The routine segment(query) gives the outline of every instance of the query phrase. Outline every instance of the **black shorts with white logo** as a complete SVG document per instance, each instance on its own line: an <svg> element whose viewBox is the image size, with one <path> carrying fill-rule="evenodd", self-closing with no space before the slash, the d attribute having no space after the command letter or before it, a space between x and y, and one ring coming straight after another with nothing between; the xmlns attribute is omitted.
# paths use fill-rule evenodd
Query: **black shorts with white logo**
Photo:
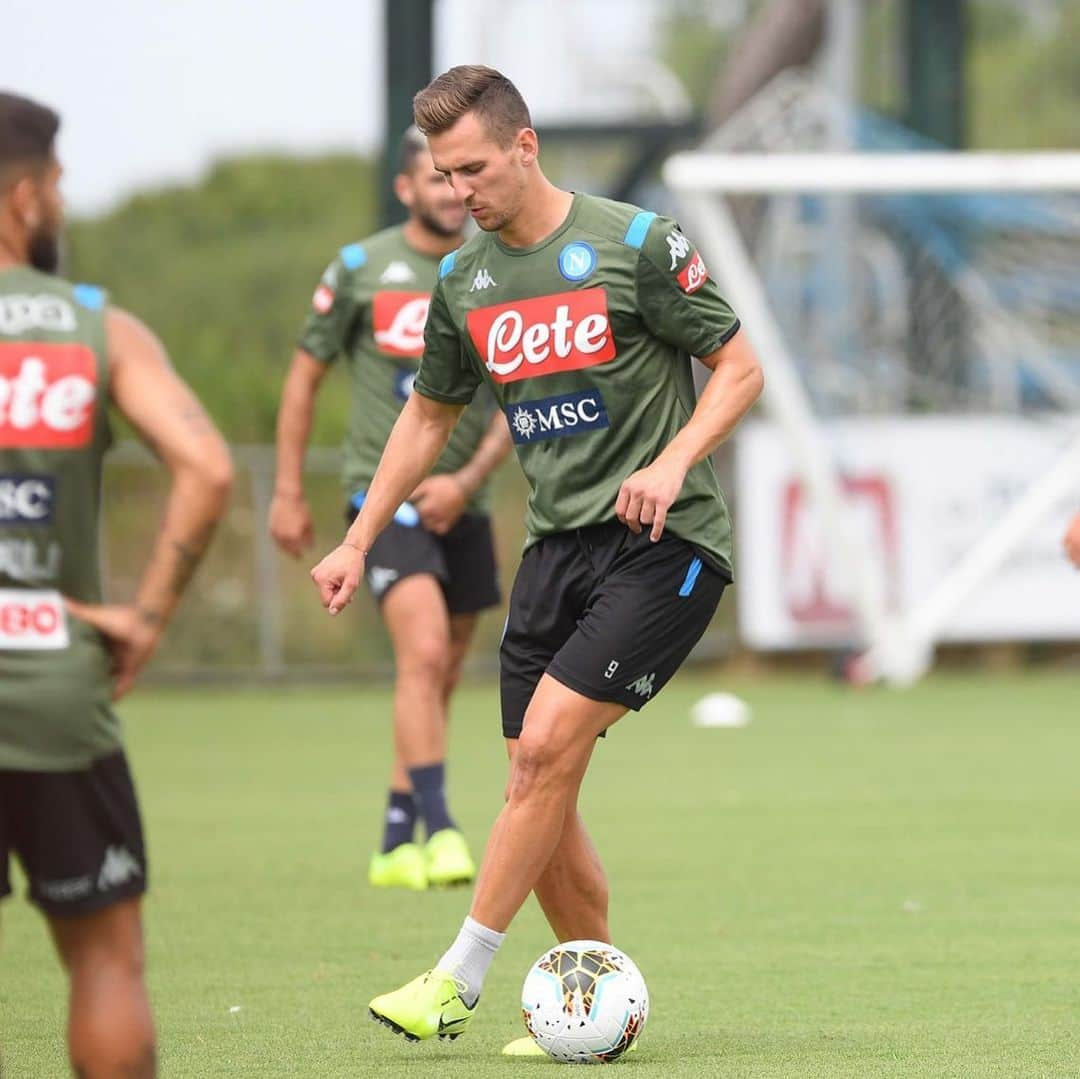
<svg viewBox="0 0 1080 1079"><path fill-rule="evenodd" d="M84 770L64 772L0 771L0 897L10 894L9 863L11 853L18 857L29 881L29 898L49 916L83 916L147 891L147 867L142 827L135 790L124 753L119 751L99 759Z"/></svg>
<svg viewBox="0 0 1080 1079"><path fill-rule="evenodd" d="M617 521L544 537L525 551L511 594L508 618L500 653L503 737L518 738L534 690L544 672L589 699L616 702L636 711L656 695L678 669L707 628L730 577L700 555L691 544L669 533L654 544L646 531L636 535Z"/></svg>
<svg viewBox="0 0 1080 1079"><path fill-rule="evenodd" d="M398 582L416 574L432 574L441 585L450 615L474 613L499 604L501 600L491 521L487 515L464 514L445 535L437 535L418 524L403 524L395 519L377 538L367 555L365 575L368 586L376 600L380 603ZM359 512L350 505L346 511L346 519L350 524Z"/></svg>

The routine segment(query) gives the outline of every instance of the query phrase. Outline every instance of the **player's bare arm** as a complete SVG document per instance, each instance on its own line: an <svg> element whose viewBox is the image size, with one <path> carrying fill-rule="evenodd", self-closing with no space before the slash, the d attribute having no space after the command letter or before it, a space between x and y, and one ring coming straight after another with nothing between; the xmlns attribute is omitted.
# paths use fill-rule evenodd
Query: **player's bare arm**
<svg viewBox="0 0 1080 1079"><path fill-rule="evenodd" d="M176 375L160 342L146 326L125 311L110 309L106 318L112 401L170 472L172 481L162 523L132 605L91 605L68 600L70 612L93 625L109 639L114 661L114 698L129 692L141 668L148 661L207 547L226 505L234 475L227 445L190 388Z"/></svg>
<svg viewBox="0 0 1080 1079"><path fill-rule="evenodd" d="M362 579L366 555L376 537L390 522L396 509L413 492L443 451L463 410L463 406L441 403L414 392L404 406L394 426L367 494L362 510L347 532L343 542L310 571L323 605L332 614L336 614L350 602Z"/></svg>
<svg viewBox="0 0 1080 1079"><path fill-rule="evenodd" d="M760 395L765 384L759 361L745 332L740 332L712 354L700 359L712 371L691 418L651 465L630 475L621 486L615 508L616 516L636 534L651 525L650 537L655 542L662 536L668 510L678 497L688 470L715 451L729 436Z"/></svg>
<svg viewBox="0 0 1080 1079"><path fill-rule="evenodd" d="M1069 558L1076 567L1080 570L1080 511L1072 519L1065 534L1064 543L1065 550Z"/></svg>
<svg viewBox="0 0 1080 1079"><path fill-rule="evenodd" d="M304 494L303 477L304 460L310 434L316 395L328 367L303 349L296 349L284 385L276 425L276 464L275 483L268 524L271 535L281 550L296 558L313 545L314 537L311 513Z"/></svg>
<svg viewBox="0 0 1080 1079"><path fill-rule="evenodd" d="M420 514L424 527L437 534L444 535L451 529L465 511L470 501L482 487L490 474L505 460L513 445L504 413L496 411L483 437L469 461L456 472L427 477L417 487L410 499Z"/></svg>

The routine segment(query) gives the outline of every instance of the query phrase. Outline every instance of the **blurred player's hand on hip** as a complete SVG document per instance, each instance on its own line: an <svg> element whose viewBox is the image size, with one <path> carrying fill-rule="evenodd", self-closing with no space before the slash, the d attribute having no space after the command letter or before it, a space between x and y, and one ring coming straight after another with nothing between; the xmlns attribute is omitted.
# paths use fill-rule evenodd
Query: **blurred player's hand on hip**
<svg viewBox="0 0 1080 1079"><path fill-rule="evenodd" d="M422 524L428 530L438 535L444 535L458 522L468 503L468 497L462 485L450 475L442 474L428 477L418 485L409 500L419 512Z"/></svg>
<svg viewBox="0 0 1080 1079"><path fill-rule="evenodd" d="M164 626L162 622L148 618L134 606L118 605L87 604L65 597L65 604L69 613L99 631L104 638L110 654L114 701L121 698L131 690L139 673L155 651Z"/></svg>
<svg viewBox="0 0 1080 1079"><path fill-rule="evenodd" d="M280 549L294 558L298 558L314 544L314 534L310 509L302 495L275 494L270 505L268 525L272 537Z"/></svg>
<svg viewBox="0 0 1080 1079"><path fill-rule="evenodd" d="M365 552L349 544L342 544L336 548L311 570L311 576L319 592L321 604L333 615L342 610L352 599L364 574Z"/></svg>
<svg viewBox="0 0 1080 1079"><path fill-rule="evenodd" d="M1080 569L1080 511L1072 518L1064 538L1064 545L1067 555L1076 567Z"/></svg>
<svg viewBox="0 0 1080 1079"><path fill-rule="evenodd" d="M617 519L637 535L646 528L650 528L650 538L654 543L661 538L666 522L667 511L676 500L684 482L686 471L680 465L660 457L649 466L631 474L621 485L616 502L615 511Z"/></svg>

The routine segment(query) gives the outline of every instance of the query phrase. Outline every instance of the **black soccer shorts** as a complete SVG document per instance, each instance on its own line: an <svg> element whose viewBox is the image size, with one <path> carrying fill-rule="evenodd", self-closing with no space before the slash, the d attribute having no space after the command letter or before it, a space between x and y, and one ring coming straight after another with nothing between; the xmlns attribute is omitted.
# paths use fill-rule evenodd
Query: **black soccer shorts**
<svg viewBox="0 0 1080 1079"><path fill-rule="evenodd" d="M148 872L142 827L135 790L124 753L120 750L99 759L84 770L62 772L0 770L0 897L10 894L9 862L12 852L18 857L28 878L30 899L49 916L72 916L89 914L146 892Z"/></svg>
<svg viewBox="0 0 1080 1079"><path fill-rule="evenodd" d="M380 603L397 583L413 575L430 574L438 580L442 588L450 614L470 614L498 605L501 601L491 521L487 515L465 513L445 535L438 535L422 527L419 522L406 524L396 519L376 538L366 558L365 578L374 598ZM351 524L359 511L351 505L346 509L346 519Z"/></svg>
<svg viewBox="0 0 1080 1079"><path fill-rule="evenodd" d="M647 530L636 535L618 521L544 537L526 550L514 583L500 655L503 737L520 737L527 707L544 672L589 699L616 702L636 711L655 696L680 667L709 624L730 577L687 542L669 533L653 544Z"/></svg>

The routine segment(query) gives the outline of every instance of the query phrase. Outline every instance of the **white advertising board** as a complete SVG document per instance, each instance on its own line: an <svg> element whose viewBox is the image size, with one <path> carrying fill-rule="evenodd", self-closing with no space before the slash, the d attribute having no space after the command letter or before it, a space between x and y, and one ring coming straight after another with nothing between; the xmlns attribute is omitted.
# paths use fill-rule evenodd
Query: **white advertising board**
<svg viewBox="0 0 1080 1079"><path fill-rule="evenodd" d="M954 564L1062 453L1076 425L996 416L880 418L837 421L826 428L831 450L843 473L849 530L872 549L876 571L890 610L905 613L927 597ZM848 577L825 541L778 425L757 421L740 429L736 454L737 514L736 575L742 638L759 650L843 646L852 640L853 615ZM1065 560L1061 540L1069 517L1080 507L1080 474L1073 495L1042 520L994 578L978 590L951 619L941 638L953 642L1080 639L1080 573Z"/></svg>

